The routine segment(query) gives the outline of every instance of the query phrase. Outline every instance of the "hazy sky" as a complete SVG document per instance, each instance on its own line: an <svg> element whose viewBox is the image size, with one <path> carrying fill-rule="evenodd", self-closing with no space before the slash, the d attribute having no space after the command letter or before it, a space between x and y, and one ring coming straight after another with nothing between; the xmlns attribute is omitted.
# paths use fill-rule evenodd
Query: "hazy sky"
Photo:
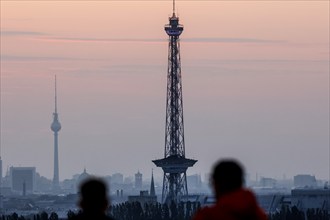
<svg viewBox="0 0 330 220"><path fill-rule="evenodd" d="M164 29L172 10L172 1L13 1L1 0L1 153L4 171L10 166L35 166L40 174L51 178L53 174L53 134L50 128L54 106L54 74L58 80L58 110L62 129L59 134L60 179L68 178L86 168L89 173L104 175L120 172L130 176L139 170L147 177L153 167L156 176L162 176L162 170L154 166L151 160L163 157L164 144L167 55L167 36ZM186 157L199 160L194 167L188 170L188 174L207 173L218 158L234 157L242 161L252 178L256 175L275 178L290 177L297 174L311 174L323 179L329 178L329 1L201 1L177 1L177 12L185 29L181 37L181 48L186 150Z"/></svg>

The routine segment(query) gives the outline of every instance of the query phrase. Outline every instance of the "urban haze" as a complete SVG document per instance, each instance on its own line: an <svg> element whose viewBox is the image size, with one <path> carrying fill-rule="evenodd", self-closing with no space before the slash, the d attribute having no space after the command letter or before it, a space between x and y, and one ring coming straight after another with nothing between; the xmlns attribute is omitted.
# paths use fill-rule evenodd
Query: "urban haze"
<svg viewBox="0 0 330 220"><path fill-rule="evenodd" d="M138 195L141 190L150 190L151 178L155 179L155 192L160 201L164 171L152 162L164 158L166 118L166 106L168 59L168 36L164 30L172 11L172 1L45 1L1 1L1 132L2 192L21 194L21 185L14 187L13 172L32 172L35 179L28 193L76 194L78 182L90 175L103 177L110 183L111 195L115 202L121 202L131 195ZM329 133L329 1L323 1L231 1L177 1L176 12L185 28L180 37L180 43L185 149L186 157L197 162L187 170L187 177L189 194L210 195L209 176L213 164L221 158L235 158L243 163L246 171L246 184L257 191L263 187L288 195L293 187L327 188L330 174ZM54 158L54 148L58 150L58 164Z"/></svg>

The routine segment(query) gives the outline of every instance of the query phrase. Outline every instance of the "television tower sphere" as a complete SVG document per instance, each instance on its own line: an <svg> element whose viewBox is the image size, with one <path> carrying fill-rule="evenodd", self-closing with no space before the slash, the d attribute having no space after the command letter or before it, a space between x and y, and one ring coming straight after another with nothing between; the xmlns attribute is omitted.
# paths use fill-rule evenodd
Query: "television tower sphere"
<svg viewBox="0 0 330 220"><path fill-rule="evenodd" d="M60 131L61 127L61 125L59 121L58 122L58 117L57 113L54 113L54 119L51 125L51 129L53 132L57 132Z"/></svg>

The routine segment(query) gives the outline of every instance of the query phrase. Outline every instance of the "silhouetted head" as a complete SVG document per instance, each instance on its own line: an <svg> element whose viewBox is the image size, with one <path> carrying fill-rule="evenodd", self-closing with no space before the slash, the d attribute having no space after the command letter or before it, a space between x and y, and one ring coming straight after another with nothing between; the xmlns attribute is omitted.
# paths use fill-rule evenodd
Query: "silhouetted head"
<svg viewBox="0 0 330 220"><path fill-rule="evenodd" d="M239 162L236 161L231 159L225 159L227 160L222 160L217 163L214 167L212 177L214 186L215 188L217 198L218 197L228 192L229 192L233 191L242 187L243 183L243 178L244 172L242 167Z"/></svg>
<svg viewBox="0 0 330 220"><path fill-rule="evenodd" d="M80 206L83 210L84 212L95 213L102 213L108 208L107 189L106 184L100 179L96 178L92 178L83 182L80 187Z"/></svg>

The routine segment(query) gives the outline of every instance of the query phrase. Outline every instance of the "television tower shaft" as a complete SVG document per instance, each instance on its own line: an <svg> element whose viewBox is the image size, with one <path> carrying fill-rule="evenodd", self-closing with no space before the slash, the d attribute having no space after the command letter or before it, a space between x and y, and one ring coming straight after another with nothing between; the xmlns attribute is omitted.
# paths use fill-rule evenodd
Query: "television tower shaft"
<svg viewBox="0 0 330 220"><path fill-rule="evenodd" d="M57 191L60 189L59 180L59 168L58 149L58 132L60 131L61 127L61 125L58 118L57 107L57 94L56 79L56 75L55 77L55 111L53 114L53 121L51 125L51 129L54 133L54 169L53 184L52 189L53 187L53 191Z"/></svg>

